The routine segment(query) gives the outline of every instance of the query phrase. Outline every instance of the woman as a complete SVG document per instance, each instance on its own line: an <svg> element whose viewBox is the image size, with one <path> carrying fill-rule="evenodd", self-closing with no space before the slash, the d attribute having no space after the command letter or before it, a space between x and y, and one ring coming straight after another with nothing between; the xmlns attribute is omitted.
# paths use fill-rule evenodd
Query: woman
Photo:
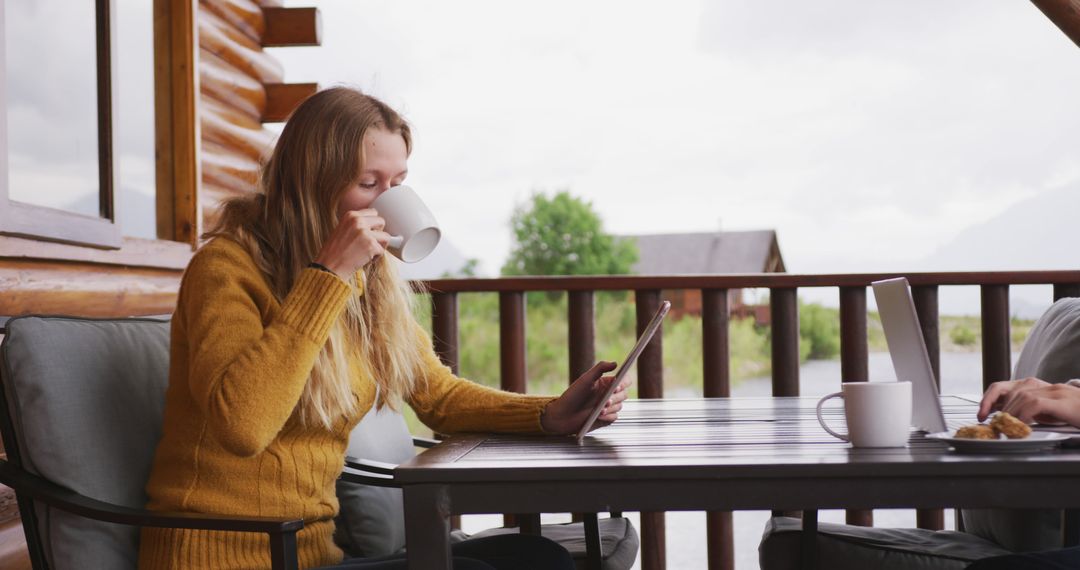
<svg viewBox="0 0 1080 570"><path fill-rule="evenodd" d="M259 194L227 202L208 242L193 258L183 278L172 326L171 365L163 428L147 488L149 509L305 519L305 527L297 536L301 568L338 564L344 555L332 542L333 519L338 507L334 492L350 431L370 408L408 403L424 423L441 433L476 431L573 434L610 384L613 363L599 362L558 398L519 395L486 388L453 376L432 352L431 343L412 317L409 292L384 254L389 237L377 212L368 207L380 193L405 180L411 141L409 125L380 101L350 89L338 88L317 93L298 107L286 125L262 173ZM140 568L257 568L270 566L265 535L149 528L141 533ZM536 537L521 537L528 551L520 557L562 564L570 558ZM605 406L600 424L614 422L627 393L623 384ZM498 554L521 549L489 544L493 562L500 563ZM484 545L472 545L470 556L482 559Z"/></svg>

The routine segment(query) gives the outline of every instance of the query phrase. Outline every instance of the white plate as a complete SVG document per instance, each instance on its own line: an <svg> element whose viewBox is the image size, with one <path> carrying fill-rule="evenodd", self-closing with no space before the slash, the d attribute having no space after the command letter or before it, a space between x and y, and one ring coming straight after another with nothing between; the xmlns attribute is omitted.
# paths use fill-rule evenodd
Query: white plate
<svg viewBox="0 0 1080 570"><path fill-rule="evenodd" d="M1036 431L1026 438L1020 439L1002 439L988 440L957 438L953 437L951 432L942 432L927 434L925 438L938 440L948 443L956 452L967 453L1031 453L1053 449L1073 436L1062 433Z"/></svg>

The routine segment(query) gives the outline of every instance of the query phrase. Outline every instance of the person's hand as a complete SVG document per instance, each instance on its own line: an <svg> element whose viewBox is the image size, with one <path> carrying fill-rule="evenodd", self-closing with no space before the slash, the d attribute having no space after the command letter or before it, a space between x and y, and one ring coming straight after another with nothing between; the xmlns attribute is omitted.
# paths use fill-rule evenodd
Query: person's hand
<svg viewBox="0 0 1080 570"><path fill-rule="evenodd" d="M572 383L568 389L558 398L547 405L541 417L541 425L545 432L562 435L574 434L579 430L614 380L614 376L602 376L616 368L616 363L601 361ZM630 379L624 378L623 382L617 387L594 424L593 428L605 426L615 421L626 397Z"/></svg>
<svg viewBox="0 0 1080 570"><path fill-rule="evenodd" d="M374 209L352 210L343 216L314 261L326 267L344 279L348 279L355 272L383 254L391 236L384 231L385 222Z"/></svg>
<svg viewBox="0 0 1080 570"><path fill-rule="evenodd" d="M1012 415L1025 423L1060 424L1064 423L1080 427L1080 388L1062 384L1050 384L1042 383L1046 386L1036 387L1014 392L1007 398L1002 406L1001 410Z"/></svg>
<svg viewBox="0 0 1080 570"><path fill-rule="evenodd" d="M1040 379L1030 377L1022 380L996 382L989 387L982 398L977 416L980 422L985 421L992 411L1005 412L1026 423L1059 424L1063 423L1080 427L1080 389L1066 384L1051 384Z"/></svg>
<svg viewBox="0 0 1080 570"><path fill-rule="evenodd" d="M984 394L977 414L978 421L985 421L991 412L1002 410L1007 401L1024 391L1050 386L1050 384L1038 378L1030 377L1022 380L999 381L991 384Z"/></svg>

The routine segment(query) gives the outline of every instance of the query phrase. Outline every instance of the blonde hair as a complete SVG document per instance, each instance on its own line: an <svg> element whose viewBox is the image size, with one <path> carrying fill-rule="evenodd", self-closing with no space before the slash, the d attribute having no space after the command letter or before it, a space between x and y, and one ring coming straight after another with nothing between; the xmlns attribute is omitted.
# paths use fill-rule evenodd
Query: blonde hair
<svg viewBox="0 0 1080 570"><path fill-rule="evenodd" d="M402 135L409 153L412 148L411 131L403 118L379 100L347 87L321 91L304 101L289 118L270 157L261 170L258 193L226 201L215 225L203 238L224 236L246 247L279 300L283 300L302 271L313 261L336 225L339 202L345 190L355 182L363 167L363 138L370 129L381 129ZM422 358L421 345L413 316L413 295L385 255L362 269L364 293L350 296L343 317L333 326L297 405L302 421L310 425L314 420L331 429L338 418L356 413L357 400L351 391L352 365L358 365L360 373L373 379L378 386L377 409L387 405L394 409L413 389Z"/></svg>

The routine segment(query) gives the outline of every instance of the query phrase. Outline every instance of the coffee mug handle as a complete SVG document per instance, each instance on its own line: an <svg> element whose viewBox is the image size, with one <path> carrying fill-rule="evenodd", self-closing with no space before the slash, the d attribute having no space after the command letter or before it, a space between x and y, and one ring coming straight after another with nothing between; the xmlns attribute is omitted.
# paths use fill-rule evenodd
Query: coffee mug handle
<svg viewBox="0 0 1080 570"><path fill-rule="evenodd" d="M822 427L831 435L846 442L850 442L850 437L846 434L841 434L829 428L822 416L822 407L827 400L834 398L843 398L843 392L837 392L826 396L819 400L816 407L816 411L817 419Z"/></svg>
<svg viewBox="0 0 1080 570"><path fill-rule="evenodd" d="M404 236L392 236L391 237L387 245L387 247L391 248L400 249L404 242Z"/></svg>

